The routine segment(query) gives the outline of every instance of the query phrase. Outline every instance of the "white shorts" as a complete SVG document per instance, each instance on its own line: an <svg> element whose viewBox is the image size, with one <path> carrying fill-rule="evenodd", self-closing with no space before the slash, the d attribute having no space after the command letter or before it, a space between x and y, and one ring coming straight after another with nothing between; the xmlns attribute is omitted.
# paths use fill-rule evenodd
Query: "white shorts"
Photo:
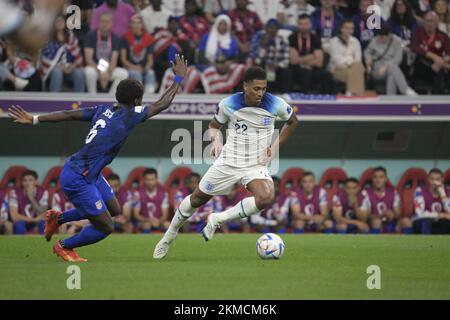
<svg viewBox="0 0 450 320"><path fill-rule="evenodd" d="M216 161L208 170L202 178L199 184L199 189L204 193L210 195L228 195L236 183L240 183L246 187L252 180L259 179L264 179L272 181L272 179L267 166L260 165L244 168L237 168Z"/></svg>

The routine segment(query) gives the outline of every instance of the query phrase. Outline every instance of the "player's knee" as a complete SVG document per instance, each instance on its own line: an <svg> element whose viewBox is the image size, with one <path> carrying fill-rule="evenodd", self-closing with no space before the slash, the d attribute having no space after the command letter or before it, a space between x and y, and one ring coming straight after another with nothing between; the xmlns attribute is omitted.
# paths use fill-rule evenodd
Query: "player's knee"
<svg viewBox="0 0 450 320"><path fill-rule="evenodd" d="M256 206L261 210L273 204L275 200L275 197L273 193L271 192L262 192L256 195L255 194L255 198Z"/></svg>

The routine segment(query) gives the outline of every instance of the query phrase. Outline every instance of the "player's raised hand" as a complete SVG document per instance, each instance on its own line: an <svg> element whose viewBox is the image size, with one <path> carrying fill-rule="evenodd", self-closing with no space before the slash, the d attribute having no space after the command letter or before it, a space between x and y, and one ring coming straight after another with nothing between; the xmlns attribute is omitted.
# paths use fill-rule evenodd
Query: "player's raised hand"
<svg viewBox="0 0 450 320"><path fill-rule="evenodd" d="M215 140L212 144L210 151L210 156L214 158L218 157L223 147L223 145Z"/></svg>
<svg viewBox="0 0 450 320"><path fill-rule="evenodd" d="M175 63L172 61L171 61L174 74L177 76L185 77L185 76L187 72L188 63L187 60L185 60L183 55L181 55L177 54L175 57Z"/></svg>
<svg viewBox="0 0 450 320"><path fill-rule="evenodd" d="M33 124L33 117L30 113L26 112L23 108L18 105L14 105L9 108L9 110L8 115L15 120L13 121L16 122L23 124Z"/></svg>

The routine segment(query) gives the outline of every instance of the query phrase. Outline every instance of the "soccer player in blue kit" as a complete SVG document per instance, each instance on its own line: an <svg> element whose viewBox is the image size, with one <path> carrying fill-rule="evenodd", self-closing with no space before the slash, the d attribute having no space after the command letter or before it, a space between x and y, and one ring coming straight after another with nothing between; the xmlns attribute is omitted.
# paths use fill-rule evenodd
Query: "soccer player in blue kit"
<svg viewBox="0 0 450 320"><path fill-rule="evenodd" d="M9 110L9 115L17 122L22 124L35 125L41 122L80 121L91 121L91 126L83 147L69 158L64 165L60 177L61 186L65 194L76 208L63 212L49 210L46 215L45 235L47 242L63 223L87 219L91 222L77 234L63 240L57 241L53 248L54 253L66 261L79 262L86 262L87 260L79 257L74 248L92 244L102 240L114 231L114 224L111 216L115 216L121 213L120 205L110 186L101 173L102 169L112 162L129 135L136 125L158 114L171 104L187 71L187 63L183 56L177 55L172 67L175 75L174 82L158 101L150 106L141 106L144 92L142 84L136 80L128 79L122 80L119 84L115 95L118 102L111 105L100 105L95 107L76 110L55 112L36 116L32 115L19 106L12 106Z"/></svg>

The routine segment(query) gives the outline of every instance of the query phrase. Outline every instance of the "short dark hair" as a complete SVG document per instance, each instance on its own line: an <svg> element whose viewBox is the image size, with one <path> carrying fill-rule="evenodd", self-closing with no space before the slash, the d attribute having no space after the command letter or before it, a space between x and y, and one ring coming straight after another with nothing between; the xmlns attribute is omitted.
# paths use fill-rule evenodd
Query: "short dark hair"
<svg viewBox="0 0 450 320"><path fill-rule="evenodd" d="M306 19L310 20L311 18L308 14L304 13L303 13L299 15L298 18L299 22L301 20L306 20Z"/></svg>
<svg viewBox="0 0 450 320"><path fill-rule="evenodd" d="M136 99L141 99L144 93L144 88L142 84L138 80L128 78L121 81L120 82L117 88L115 96L118 102L125 105L134 105Z"/></svg>
<svg viewBox="0 0 450 320"><path fill-rule="evenodd" d="M305 171L302 176L302 180L304 177L311 176L314 178L315 178L315 176L313 172L311 171Z"/></svg>
<svg viewBox="0 0 450 320"><path fill-rule="evenodd" d="M359 184L359 180L356 178L354 177L351 177L347 178L344 182L345 186L348 183L354 183Z"/></svg>
<svg viewBox="0 0 450 320"><path fill-rule="evenodd" d="M429 171L428 175L432 175L430 174L435 173L442 175L443 175L442 169L441 171L439 168L433 168Z"/></svg>
<svg viewBox="0 0 450 320"><path fill-rule="evenodd" d="M27 176L32 176L36 179L38 179L38 175L36 171L28 169L29 170L24 171L21 176L22 179Z"/></svg>
<svg viewBox="0 0 450 320"><path fill-rule="evenodd" d="M189 174L188 179L192 177L197 177L195 178L201 179L201 178L200 174L196 173L197 172L193 172Z"/></svg>
<svg viewBox="0 0 450 320"><path fill-rule="evenodd" d="M120 179L119 175L115 174L116 173L111 173L107 178L107 180L113 180L120 181Z"/></svg>
<svg viewBox="0 0 450 320"><path fill-rule="evenodd" d="M158 175L156 169L152 168L148 168L146 169L145 169L143 173L143 177L147 176L145 175L153 174L157 177Z"/></svg>
<svg viewBox="0 0 450 320"><path fill-rule="evenodd" d="M246 70L243 81L245 82L249 82L255 80L267 80L267 75L264 69L256 66L257 67L251 67Z"/></svg>
<svg viewBox="0 0 450 320"><path fill-rule="evenodd" d="M376 166L378 167L373 168L373 173L378 172L376 171L380 171L384 172L385 175L387 175L387 171L385 167L381 166Z"/></svg>

